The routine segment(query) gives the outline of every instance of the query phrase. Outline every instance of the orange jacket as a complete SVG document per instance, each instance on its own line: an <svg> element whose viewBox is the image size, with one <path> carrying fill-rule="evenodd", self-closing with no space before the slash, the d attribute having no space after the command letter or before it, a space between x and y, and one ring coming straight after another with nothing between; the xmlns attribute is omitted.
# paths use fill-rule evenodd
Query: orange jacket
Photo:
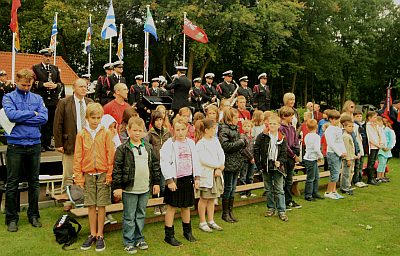
<svg viewBox="0 0 400 256"><path fill-rule="evenodd" d="M90 133L86 129L82 129L77 135L76 138L73 169L74 169L74 180L77 185L83 186L85 181L83 174L86 173L100 173L107 172L107 182L111 182L115 150L114 144L112 140L113 136L111 132L102 127L101 128L96 135L94 141Z"/></svg>

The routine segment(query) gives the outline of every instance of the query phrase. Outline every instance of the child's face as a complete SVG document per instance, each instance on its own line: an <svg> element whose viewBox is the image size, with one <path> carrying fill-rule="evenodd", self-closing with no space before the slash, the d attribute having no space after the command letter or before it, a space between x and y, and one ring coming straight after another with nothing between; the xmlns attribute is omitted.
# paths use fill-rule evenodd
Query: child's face
<svg viewBox="0 0 400 256"><path fill-rule="evenodd" d="M99 112L99 114L96 114L89 116L88 120L87 118L88 122L90 129L95 130L97 128L101 121L102 116Z"/></svg>
<svg viewBox="0 0 400 256"><path fill-rule="evenodd" d="M373 115L375 116L370 117L369 122L376 123L377 119L377 114Z"/></svg>
<svg viewBox="0 0 400 256"><path fill-rule="evenodd" d="M116 122L114 122L109 126L109 130L113 133L111 134L115 135L117 134L116 123Z"/></svg>
<svg viewBox="0 0 400 256"><path fill-rule="evenodd" d="M360 114L356 114L358 115L354 115L354 120L358 122L362 122L362 115Z"/></svg>
<svg viewBox="0 0 400 256"><path fill-rule="evenodd" d="M351 122L347 122L344 127L345 131L348 133L352 133L354 129L354 124Z"/></svg>
<svg viewBox="0 0 400 256"><path fill-rule="evenodd" d="M205 131L204 136L210 138L214 137L216 133L216 124L214 124L211 128L207 129L206 127Z"/></svg>
<svg viewBox="0 0 400 256"><path fill-rule="evenodd" d="M158 117L155 121L154 125L157 129L161 129L163 124L163 119L159 118Z"/></svg>
<svg viewBox="0 0 400 256"><path fill-rule="evenodd" d="M338 126L340 122L340 119L338 119L330 118L329 120L330 124L334 126Z"/></svg>
<svg viewBox="0 0 400 256"><path fill-rule="evenodd" d="M180 123L176 123L174 126L174 132L176 140L184 140L186 137L188 131L188 127Z"/></svg>
<svg viewBox="0 0 400 256"><path fill-rule="evenodd" d="M269 128L269 118L265 118L264 120L264 124L265 128Z"/></svg>
<svg viewBox="0 0 400 256"><path fill-rule="evenodd" d="M242 128L244 132L245 133L249 133L250 132L252 127L251 126L251 125L247 123L243 125L242 124Z"/></svg>
<svg viewBox="0 0 400 256"><path fill-rule="evenodd" d="M376 123L378 126L383 127L384 126L383 121L381 121L377 120Z"/></svg>
<svg viewBox="0 0 400 256"><path fill-rule="evenodd" d="M185 112L181 115L188 123L190 120L190 113L189 112Z"/></svg>
<svg viewBox="0 0 400 256"><path fill-rule="evenodd" d="M239 100L237 103L239 109L243 109L242 110L246 108L246 100Z"/></svg>
<svg viewBox="0 0 400 256"><path fill-rule="evenodd" d="M214 111L207 111L207 118L214 120L216 120L217 116L217 113Z"/></svg>
<svg viewBox="0 0 400 256"><path fill-rule="evenodd" d="M127 128L127 132L129 137L132 141L140 141L144 136L144 131L143 127L138 126L133 124L130 128Z"/></svg>
<svg viewBox="0 0 400 256"><path fill-rule="evenodd" d="M164 109L160 109L159 111L162 115L165 119L166 111Z"/></svg>
<svg viewBox="0 0 400 256"><path fill-rule="evenodd" d="M239 116L238 115L234 115L232 120L232 124L235 125L237 125L239 120Z"/></svg>
<svg viewBox="0 0 400 256"><path fill-rule="evenodd" d="M291 116L283 116L281 117L282 121L284 121L286 123L291 123L293 118L293 115L289 115Z"/></svg>
<svg viewBox="0 0 400 256"><path fill-rule="evenodd" d="M269 129L270 132L272 133L276 133L278 130L280 126L280 124L277 120L273 119L271 120L270 120L268 125Z"/></svg>

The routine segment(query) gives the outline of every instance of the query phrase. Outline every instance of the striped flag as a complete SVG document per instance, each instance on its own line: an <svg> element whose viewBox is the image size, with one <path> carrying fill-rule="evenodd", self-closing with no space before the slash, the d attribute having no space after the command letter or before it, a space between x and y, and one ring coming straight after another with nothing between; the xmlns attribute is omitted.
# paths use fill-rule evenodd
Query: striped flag
<svg viewBox="0 0 400 256"><path fill-rule="evenodd" d="M117 36L117 31L115 21L115 16L113 7L112 2L112 0L110 0L110 4L105 21L102 28L101 35L102 39L109 39L109 38Z"/></svg>
<svg viewBox="0 0 400 256"><path fill-rule="evenodd" d="M123 44L122 29L122 25L121 23L120 30L120 31L118 39L118 45L117 54L116 54L118 57L120 61L122 61L124 56L123 49Z"/></svg>
<svg viewBox="0 0 400 256"><path fill-rule="evenodd" d="M21 7L21 3L20 0L13 0L12 3L11 18L9 26L13 33L16 33L14 45L15 50L18 51L20 50L19 34L18 19L17 12L19 7Z"/></svg>
<svg viewBox="0 0 400 256"><path fill-rule="evenodd" d="M53 51L54 52L56 48L57 41L56 40L56 36L58 32L57 27L57 22L56 17L55 15L52 28L51 37L49 48L51 48Z"/></svg>
<svg viewBox="0 0 400 256"><path fill-rule="evenodd" d="M155 25L153 18L149 9L147 11L147 16L146 21L144 27L144 32L147 32L151 34L155 37L156 40L158 40L157 33Z"/></svg>
<svg viewBox="0 0 400 256"><path fill-rule="evenodd" d="M88 27L86 33L86 37L85 39L83 52L86 54L90 53L91 51L91 45L92 29L90 20L89 18Z"/></svg>

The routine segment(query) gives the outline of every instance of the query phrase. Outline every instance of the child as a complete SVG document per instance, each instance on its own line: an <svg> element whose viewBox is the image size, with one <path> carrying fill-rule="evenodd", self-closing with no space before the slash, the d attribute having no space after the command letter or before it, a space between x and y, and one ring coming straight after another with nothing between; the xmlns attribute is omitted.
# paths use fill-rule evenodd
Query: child
<svg viewBox="0 0 400 256"><path fill-rule="evenodd" d="M220 103L219 113L219 117L218 121L221 122L223 121L223 114L225 110L231 108L231 107L230 103L231 105L230 99L222 99Z"/></svg>
<svg viewBox="0 0 400 256"><path fill-rule="evenodd" d="M308 129L307 122L308 120L312 119L312 112L304 112L303 118L304 116L304 122L300 125L300 129L301 147L301 156L304 156L305 152L305 148L306 148L304 140L309 131ZM301 160L304 157L300 157Z"/></svg>
<svg viewBox="0 0 400 256"><path fill-rule="evenodd" d="M216 122L211 119L205 119L197 122L196 125L196 134L197 142L196 147L201 166L201 174L199 188L196 192L197 192L200 198L198 205L199 218L200 220L199 226L200 230L207 232L212 232L212 229L222 231L223 229L214 222L214 200L218 198L222 194L223 190L222 172L224 168L225 157L224 152L218 140L215 139ZM206 218L205 216L207 210L208 222L206 222Z"/></svg>
<svg viewBox="0 0 400 256"><path fill-rule="evenodd" d="M123 113L122 121L118 128L120 136L121 143L124 143L129 140L129 139L126 128L130 118L134 117L138 117L139 115L133 107L128 107L130 108L125 109Z"/></svg>
<svg viewBox="0 0 400 256"><path fill-rule="evenodd" d="M199 189L199 181L201 173L201 169L196 150L195 145L193 140L187 138L188 127L186 118L178 117L173 121L174 137L167 140L162 147L160 151L160 162L162 173L165 179L166 183L164 202L167 206L165 218L165 237L164 241L173 246L180 246L183 244L175 239L173 222L176 208L181 208L181 213L183 230L183 234L186 239L191 242L197 241L192 234L190 218L190 209L194 204L194 197L193 182L195 189Z"/></svg>
<svg viewBox="0 0 400 256"><path fill-rule="evenodd" d="M252 120L253 125L252 134L255 139L259 134L261 134L262 133L265 127L264 124L264 114L261 110L257 110L253 112L253 116L251 122Z"/></svg>
<svg viewBox="0 0 400 256"><path fill-rule="evenodd" d="M374 165L378 155L379 149L383 148L384 143L383 142L384 137L380 128L379 130L376 123L377 117L377 113L372 111L368 111L366 118L366 129L369 145L369 153L368 157L367 170L366 170L368 178L367 184L374 185L378 184L374 178L375 170Z"/></svg>
<svg viewBox="0 0 400 256"><path fill-rule="evenodd" d="M123 205L123 224L122 226L124 249L128 254L137 253L137 248L143 250L148 249L148 246L144 239L143 231L149 192L153 194L158 194L160 190L159 184L160 182L160 169L159 162L150 144L143 139L146 134L144 130L145 125L144 120L139 117L133 117L128 121L127 131L129 136L129 140L118 147L115 156L113 175L113 179L114 197L122 199ZM152 184L152 190L150 190Z"/></svg>
<svg viewBox="0 0 400 256"><path fill-rule="evenodd" d="M192 114L191 110L187 107L182 107L184 108L179 109L179 117L180 117L184 118L187 122L188 131L187 133L187 137L193 140L195 139L195 131L194 126L190 123Z"/></svg>
<svg viewBox="0 0 400 256"><path fill-rule="evenodd" d="M318 124L315 119L309 119L306 123L308 132L304 139L305 153L303 161L306 168L306 172L307 176L305 188L305 200L310 201L314 201L317 199L325 199L318 193L319 183L319 176L318 159L322 159L323 157L320 147L321 145L321 140L320 136L316 133ZM306 113L311 113L310 111Z"/></svg>
<svg viewBox="0 0 400 256"><path fill-rule="evenodd" d="M163 105L158 105L155 110L160 111L162 113L163 117L163 126L168 129L169 132L171 129L171 125L168 114L166 107Z"/></svg>
<svg viewBox="0 0 400 256"><path fill-rule="evenodd" d="M321 137L322 136L324 132L323 127L323 126L325 123L329 123L328 116L328 114L330 110L328 109L324 110L322 117L323 115L323 117L318 123L318 133Z"/></svg>
<svg viewBox="0 0 400 256"><path fill-rule="evenodd" d="M344 113L340 119L340 121L344 129L343 134L343 140L346 151L346 157L342 158L342 171L340 183L340 191L349 195L353 195L353 189L351 188L351 184L352 176L354 172L354 163L356 158L355 151L355 146L353 141L352 134L354 130L354 125L351 117Z"/></svg>
<svg viewBox="0 0 400 256"><path fill-rule="evenodd" d="M84 203L88 208L88 213L90 230L90 234L81 247L82 251L90 249L92 244L96 242L96 251L104 251L106 246L104 240L103 232L106 212L104 207L110 204L110 187L112 179L112 175L114 156L115 151L114 144L112 140L113 136L111 132L105 129L100 123L102 117L104 113L102 106L98 103L91 103L87 105L86 114L88 125L77 134L76 141L74 159L74 180L76 184L84 189ZM96 214L96 206L98 210Z"/></svg>
<svg viewBox="0 0 400 256"><path fill-rule="evenodd" d="M165 119L162 112L156 110L152 112L151 119L150 123L152 127L148 134L148 141L152 146L158 161L160 160L160 150L162 146L171 136L169 131L164 124ZM165 186L165 181L162 175L160 181L160 195L154 195L153 198L162 197L164 196ZM155 215L165 214L166 212L165 206L156 206L154 210Z"/></svg>
<svg viewBox="0 0 400 256"><path fill-rule="evenodd" d="M383 127L383 134L385 138L385 142L384 147L379 150L378 154L378 158L379 162L377 170L377 181L380 182L388 182L389 180L385 177L384 177L386 166L388 159L392 157L392 155L391 151L394 146L396 143L396 139L394 131L391 128L391 126L389 122L386 118L378 117L377 122L379 126Z"/></svg>
<svg viewBox="0 0 400 256"><path fill-rule="evenodd" d="M196 112L193 117L193 125L195 125L198 120L203 120L205 117L203 113L201 112Z"/></svg>
<svg viewBox="0 0 400 256"><path fill-rule="evenodd" d="M284 106L279 110L279 115L281 119L281 125L278 130L284 135L287 143L287 160L285 164L286 173L284 189L285 195L286 209L290 211L292 207L293 208L299 209L303 207L297 203L292 199L291 189L293 181L293 175L295 163L300 161L299 154L300 156L300 148L299 141L297 136L295 127L291 126L292 119L294 115L294 111L292 107Z"/></svg>
<svg viewBox="0 0 400 256"><path fill-rule="evenodd" d="M340 114L337 110L330 110L328 113L328 119L330 123L324 134L327 144L327 160L330 171L329 184L328 182L327 190L324 195L325 198L336 199L340 199L345 198L336 192L336 184L338 180L341 167L341 158L346 157L346 149L343 140L342 134L342 130L339 126L339 122Z"/></svg>
<svg viewBox="0 0 400 256"><path fill-rule="evenodd" d="M247 184L252 184L253 182L253 178L256 167L255 165L254 154L254 140L251 133L252 129L252 122L249 120L244 120L243 125L242 123L243 129L244 134L241 134L241 138L246 141L245 142L247 146L242 151L244 158L244 167L241 169L240 174L240 184L244 185ZM241 197L242 198L246 198L252 196L257 196L254 194L252 194L250 190L249 191L240 193Z"/></svg>
<svg viewBox="0 0 400 256"><path fill-rule="evenodd" d="M223 173L224 183L224 190L222 198L222 204L223 208L222 219L227 222L232 223L238 221L233 214L234 195L236 187L238 175L243 166L244 159L241 154L240 151L246 147L245 141L240 138L237 125L238 121L238 110L231 108L227 108L223 114L223 123L219 127L218 137L225 154L225 168Z"/></svg>
<svg viewBox="0 0 400 256"><path fill-rule="evenodd" d="M356 131L356 137L359 147L360 151L359 158L355 160L355 165L354 169L353 182L355 186L361 188L369 186L362 181L363 162L364 164L365 153L368 152L368 140L367 135L362 122L363 117L361 111L355 110L353 114L355 126L356 124L358 128L358 131Z"/></svg>
<svg viewBox="0 0 400 256"><path fill-rule="evenodd" d="M238 123L239 129L240 134L244 134L243 133L242 125L244 120L251 120L251 116L250 112L246 109L246 100L245 96L241 95L240 94L237 98L237 102L236 103L238 107L239 119Z"/></svg>
<svg viewBox="0 0 400 256"><path fill-rule="evenodd" d="M215 136L218 140L218 125L219 127L218 118L218 110L217 106L213 105L209 105L206 109L206 118L210 119L215 121L216 125L216 131Z"/></svg>
<svg viewBox="0 0 400 256"><path fill-rule="evenodd" d="M281 120L275 113L267 120L269 129L267 133L261 133L256 139L254 147L254 155L258 170L262 170L264 183L266 191L267 205L268 209L264 217L272 217L277 210L279 218L283 221L288 221L288 218L286 214L286 208L284 190L284 176L286 175L284 165L287 154L287 145L283 135L278 130L280 126Z"/></svg>
<svg viewBox="0 0 400 256"><path fill-rule="evenodd" d="M327 121L322 127L323 135L322 133L321 140L321 150L324 157L324 171L328 171L329 170L327 158L327 148L328 146L326 140L325 134L324 134L326 130L330 125L329 121L328 123Z"/></svg>

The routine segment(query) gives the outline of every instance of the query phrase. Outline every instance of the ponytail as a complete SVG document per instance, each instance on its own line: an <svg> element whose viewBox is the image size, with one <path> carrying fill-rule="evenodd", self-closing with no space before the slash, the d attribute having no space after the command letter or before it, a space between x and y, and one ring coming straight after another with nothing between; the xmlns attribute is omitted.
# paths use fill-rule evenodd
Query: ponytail
<svg viewBox="0 0 400 256"><path fill-rule="evenodd" d="M205 133L205 130L208 129L212 128L215 124L215 121L211 119L207 118L204 118L206 119L196 121L195 126L195 138L196 142L197 142L203 138Z"/></svg>

